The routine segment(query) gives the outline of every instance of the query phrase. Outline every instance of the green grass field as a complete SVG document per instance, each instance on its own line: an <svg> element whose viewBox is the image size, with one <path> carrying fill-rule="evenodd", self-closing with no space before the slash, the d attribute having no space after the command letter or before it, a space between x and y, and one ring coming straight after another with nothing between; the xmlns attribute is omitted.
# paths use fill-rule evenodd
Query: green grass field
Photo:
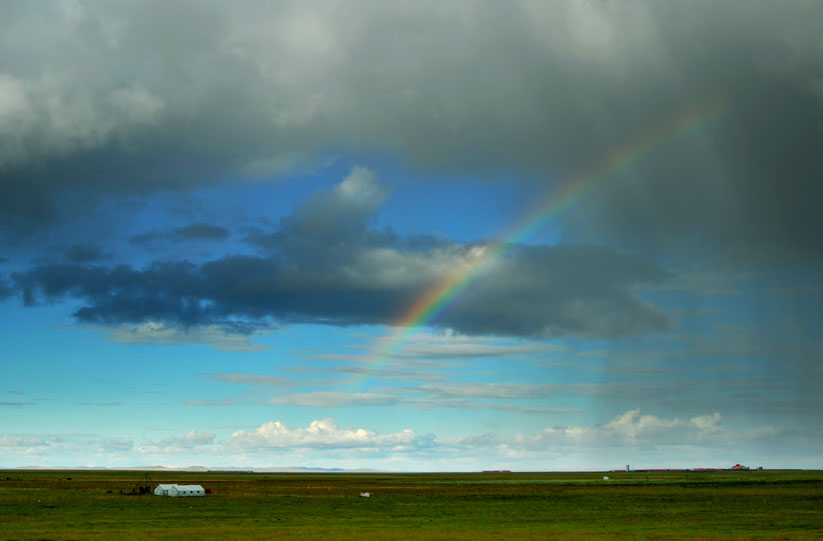
<svg viewBox="0 0 823 541"><path fill-rule="evenodd" d="M154 483L200 484L215 491L203 498L176 498L120 495L132 490L143 473L107 471L0 471L0 539L171 538L261 538L283 537L352 539L554 538L564 539L623 538L681 539L686 538L823 539L823 471L789 471L608 473L610 481L603 481L603 473L418 474L327 474L151 473ZM359 498L360 492L370 492L371 498Z"/></svg>

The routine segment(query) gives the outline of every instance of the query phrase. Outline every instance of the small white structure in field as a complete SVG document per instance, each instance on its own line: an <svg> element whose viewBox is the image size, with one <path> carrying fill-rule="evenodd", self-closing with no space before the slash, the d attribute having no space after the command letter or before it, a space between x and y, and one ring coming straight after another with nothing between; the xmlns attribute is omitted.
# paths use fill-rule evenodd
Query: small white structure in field
<svg viewBox="0 0 823 541"><path fill-rule="evenodd" d="M154 495L159 496L168 496L171 488L177 486L173 484L159 484L154 491Z"/></svg>
<svg viewBox="0 0 823 541"><path fill-rule="evenodd" d="M205 496L205 491L203 487L199 485L173 485L169 490L168 495L172 497L200 497Z"/></svg>
<svg viewBox="0 0 823 541"><path fill-rule="evenodd" d="M610 480L609 479L609 476L603 476L603 480L606 481Z"/></svg>
<svg viewBox="0 0 823 541"><path fill-rule="evenodd" d="M368 498L370 497L370 493L366 492L362 493L360 493L360 497L363 498Z"/></svg>
<svg viewBox="0 0 823 541"><path fill-rule="evenodd" d="M154 494L158 496L181 497L200 497L205 496L205 491L203 487L199 485L188 485L166 484L161 484L155 489Z"/></svg>

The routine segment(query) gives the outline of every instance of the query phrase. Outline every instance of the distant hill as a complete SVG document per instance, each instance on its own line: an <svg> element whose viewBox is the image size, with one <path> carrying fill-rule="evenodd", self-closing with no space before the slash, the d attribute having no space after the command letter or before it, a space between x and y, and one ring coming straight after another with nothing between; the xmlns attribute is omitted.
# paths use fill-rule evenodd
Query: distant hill
<svg viewBox="0 0 823 541"><path fill-rule="evenodd" d="M164 471L175 472L239 472L262 473L389 473L385 470L365 469L349 469L305 467L269 467L265 468L253 467L221 467L209 468L202 466L170 467L159 465L146 465L144 466L115 467L61 466L28 466L10 469L27 470L75 470L98 471L151 471L160 472Z"/></svg>

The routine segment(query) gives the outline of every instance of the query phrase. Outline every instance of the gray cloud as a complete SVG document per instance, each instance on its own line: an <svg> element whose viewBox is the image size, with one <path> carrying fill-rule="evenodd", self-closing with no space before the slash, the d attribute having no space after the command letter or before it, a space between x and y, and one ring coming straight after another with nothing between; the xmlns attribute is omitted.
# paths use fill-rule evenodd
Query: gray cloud
<svg viewBox="0 0 823 541"><path fill-rule="evenodd" d="M129 240L132 244L148 246L165 243L178 243L186 241L216 241L225 240L231 233L225 228L218 225L200 222L176 228L170 228L163 230L154 230L144 233L132 236Z"/></svg>
<svg viewBox="0 0 823 541"><path fill-rule="evenodd" d="M23 436L12 436L5 434L0 437L0 446L5 447L36 447L49 445L43 439Z"/></svg>
<svg viewBox="0 0 823 541"><path fill-rule="evenodd" d="M293 386L294 383L285 378L280 377L250 374L230 373L228 374L218 374L211 377L212 380L230 383L258 386L265 386L286 387Z"/></svg>
<svg viewBox="0 0 823 541"><path fill-rule="evenodd" d="M130 452L134 450L134 441L126 438L107 438L101 441L90 441L86 443L89 445L96 445L98 452L103 453Z"/></svg>
<svg viewBox="0 0 823 541"><path fill-rule="evenodd" d="M495 411L515 412L525 414L553 415L562 414L578 414L584 411L574 408L557 408L472 400L437 396L417 397L411 397L393 393L348 393L326 392L310 392L306 393L275 396L267 400L265 404L287 405L312 408L338 408L395 406L421 410L441 409L445 408L452 409ZM212 405L201 403L193 405ZM496 396L484 398L502 398Z"/></svg>
<svg viewBox="0 0 823 541"><path fill-rule="evenodd" d="M209 444L213 442L216 436L215 434L209 433L198 433L194 430L191 430L182 437L174 437L174 436L165 438L158 443L158 446L162 448L187 448L196 446Z"/></svg>
<svg viewBox="0 0 823 541"><path fill-rule="evenodd" d="M282 404L305 407L326 408L362 407L393 406L403 402L402 398L385 394L371 393L348 393L326 392L309 392L305 393L276 396L269 399L266 404Z"/></svg>
<svg viewBox="0 0 823 541"><path fill-rule="evenodd" d="M78 244L74 244L67 249L65 253L65 260L75 263L86 263L95 261L100 259L104 256L103 251L99 246L91 243L82 243Z"/></svg>
<svg viewBox="0 0 823 541"><path fill-rule="evenodd" d="M109 325L154 322L180 327L219 325L232 332L252 332L273 322L309 322L342 325L394 323L415 301L456 273L469 273L498 249L493 243L441 244L426 250L414 249L400 239L388 238L367 226L382 197L382 190L370 172L357 168L336 187L318 194L281 221L281 228L271 234L270 252L260 256L232 255L197 265L186 261L160 261L140 270L127 265L43 264L12 276L31 304L38 295L48 300L71 296L87 303L73 314L80 322ZM582 245L514 246L509 255L496 261L472 287L472 294L457 300L429 324L467 334L493 334L523 336L587 335L620 336L667 329L669 320L661 310L640 300L633 291L637 286L667 279L666 271L605 248Z"/></svg>
<svg viewBox="0 0 823 541"><path fill-rule="evenodd" d="M173 229L172 231L178 238L189 240L224 240L229 234L228 230L220 226L201 222Z"/></svg>
<svg viewBox="0 0 823 541"><path fill-rule="evenodd" d="M537 450L544 450L551 446L577 448L584 443L589 447L636 446L660 444L671 445L690 445L726 443L730 438L729 431L721 425L721 415L717 413L700 415L687 420L678 418L668 419L642 413L638 408L618 415L607 423L593 427L569 427L547 428L538 433L505 438L494 434L482 434L447 440L439 440L443 444L451 444L461 447L488 447L501 446Z"/></svg>
<svg viewBox="0 0 823 541"><path fill-rule="evenodd" d="M562 184L678 111L686 110L710 96L723 95L731 105L707 135L657 153L626 176L609 183L589 217L567 227L590 241L668 250L673 242L700 250L707 244L742 257L818 255L821 247L820 127L823 80L819 66L822 9L818 1L742 2L708 3L508 2L504 4L467 2L317 3L90 2L82 4L5 3L0 22L0 215L6 229L26 230L68 211L57 204L60 193L137 193L212 185L227 179L266 177L317 166L329 149L389 152L421 172L470 174L490 178L515 172Z"/></svg>
<svg viewBox="0 0 823 541"><path fill-rule="evenodd" d="M0 274L0 302L11 296L13 294L14 290L11 284L9 283L4 275Z"/></svg>

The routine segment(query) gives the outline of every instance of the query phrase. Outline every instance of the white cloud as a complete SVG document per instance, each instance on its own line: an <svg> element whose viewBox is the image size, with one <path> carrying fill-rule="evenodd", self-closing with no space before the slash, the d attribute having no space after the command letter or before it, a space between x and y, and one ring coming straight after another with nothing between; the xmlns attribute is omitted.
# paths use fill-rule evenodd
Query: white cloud
<svg viewBox="0 0 823 541"><path fill-rule="evenodd" d="M169 344L202 343L209 344L215 349L219 350L252 352L263 351L265 347L252 342L249 335L232 332L217 325L209 325L187 329L166 324L161 322L150 321L132 325L125 324L113 328L103 327L90 327L95 330L106 333L112 342L127 344Z"/></svg>
<svg viewBox="0 0 823 541"><path fill-rule="evenodd" d="M308 392L310 393L294 394L273 397L266 402L270 404L286 404L306 407L329 408L352 407L369 407L394 405L400 402L400 398L386 394L364 393Z"/></svg>
<svg viewBox="0 0 823 541"><path fill-rule="evenodd" d="M192 429L182 437L169 437L162 440L157 444L161 447L181 447L185 448L212 443L215 439L215 434L209 433L198 433Z"/></svg>
<svg viewBox="0 0 823 541"><path fill-rule="evenodd" d="M523 399L546 398L558 394L559 386L551 384L515 384L493 383L454 383L456 384L430 385L422 385L414 390L436 397L451 397L497 399Z"/></svg>
<svg viewBox="0 0 823 541"><path fill-rule="evenodd" d="M388 358L394 359L392 365L397 367L399 362L404 366L448 366L443 361L457 361L488 358L503 359L554 355L566 352L569 348L541 340L531 340L525 339L507 340L496 337L475 336L460 334L448 329L441 332L434 332L422 330L412 333L406 328L393 328L390 333L377 337L369 337L368 342L349 346L350 348L369 351L361 354L332 353L310 350L304 352L310 360L344 360L368 363L384 362Z"/></svg>
<svg viewBox="0 0 823 541"><path fill-rule="evenodd" d="M4 148L0 155L0 166L11 166L45 157L60 156L95 149L115 140L128 143L132 135L159 122L164 108L163 100L140 85L105 87L88 86L78 81L68 81L58 74L51 73L37 77L19 78L0 73L0 142Z"/></svg>
<svg viewBox="0 0 823 541"><path fill-rule="evenodd" d="M707 442L718 444L727 439L728 433L720 424L721 417L719 413L697 416L687 420L676 418L667 419L648 414L642 414L638 408L618 415L607 423L597 426L582 426L550 427L533 434L518 434L507 436L493 434L473 435L452 439L437 440L443 444L462 448L493 447L520 452L547 450L600 450L617 446L624 447L648 447L678 445L693 446L701 445Z"/></svg>
<svg viewBox="0 0 823 541"><path fill-rule="evenodd" d="M193 452L194 448L210 444L215 441L216 435L211 433L198 433L192 429L182 437L172 436L163 439L156 443L152 442L146 442L133 446L134 452L142 455L159 454L176 454Z"/></svg>
<svg viewBox="0 0 823 541"><path fill-rule="evenodd" d="M485 400L528 398L540 398L532 389L517 390L517 386L511 386L511 391L497 390L491 393L481 390L476 393L465 393L482 400L469 400L464 398L438 393L428 396L423 387L393 387L381 388L379 392L348 393L334 392L316 392L296 393L274 396L266 400L264 404L285 405L314 408L386 407L390 406L403 407L416 410L449 409L499 411L548 415L549 414L575 414L584 412L580 408L557 407L511 403L490 402ZM185 402L190 406L230 406L256 399L254 395L248 397L217 400L193 401Z"/></svg>
<svg viewBox="0 0 823 541"><path fill-rule="evenodd" d="M762 425L764 426L755 427L747 430L743 433L743 437L753 440L773 441L781 436L785 435L785 430L773 425Z"/></svg>
<svg viewBox="0 0 823 541"><path fill-rule="evenodd" d="M4 435L0 437L0 447L38 447L47 445L46 441L40 438Z"/></svg>
<svg viewBox="0 0 823 541"><path fill-rule="evenodd" d="M339 428L331 417L325 419L312 421L309 427L290 429L279 421L269 422L262 425L254 432L238 431L231 435L230 445L242 448L274 447L279 448L292 447L311 448L392 448L411 445L415 439L415 433L409 428L396 433L384 434L361 428Z"/></svg>
<svg viewBox="0 0 823 541"><path fill-rule="evenodd" d="M368 368L360 366L336 366L334 367L294 367L290 370L297 372L329 372L341 374L349 374L355 376L367 378L378 378L384 380L417 381L425 381L434 382L445 381L446 378L436 375L430 370L425 370L419 367L414 370L401 370L389 368Z"/></svg>
<svg viewBox="0 0 823 541"><path fill-rule="evenodd" d="M107 438L100 442L97 451L99 453L113 453L130 452L135 449L135 444L133 440L125 438Z"/></svg>
<svg viewBox="0 0 823 541"><path fill-rule="evenodd" d="M0 168L11 162L18 160L26 154L23 134L31 120L31 105L28 98L25 87L22 81L7 74L0 74L0 142L2 142L3 150L0 154Z"/></svg>
<svg viewBox="0 0 823 541"><path fill-rule="evenodd" d="M721 414L718 411L713 414L702 415L693 418L688 422L699 430L707 431L709 432L720 429Z"/></svg>
<svg viewBox="0 0 823 541"><path fill-rule="evenodd" d="M7 74L0 74L0 122L5 125L17 118L27 115L30 111L30 105L23 82Z"/></svg>
<svg viewBox="0 0 823 541"><path fill-rule="evenodd" d="M264 386L287 387L295 384L286 378L274 376L234 373L220 374L212 376L211 380L220 381L228 383L242 384L256 386Z"/></svg>
<svg viewBox="0 0 823 541"><path fill-rule="evenodd" d="M677 418L665 419L652 415L643 415L639 409L634 409L617 416L598 431L624 443L636 443L640 442L664 444L674 442L702 440L708 437L717 437L722 431L720 424L721 417L719 413L698 416L686 421Z"/></svg>
<svg viewBox="0 0 823 541"><path fill-rule="evenodd" d="M230 398L228 399L205 400L195 401L188 401L184 402L184 405L189 406L210 406L215 407L228 406L233 405L237 403L236 399Z"/></svg>
<svg viewBox="0 0 823 541"><path fill-rule="evenodd" d="M553 354L565 351L565 347L541 341L521 340L506 343L498 338L461 335L449 330L439 333L416 333L408 337L408 331L404 329L396 329L394 334L377 338L374 342L374 347L384 350L398 339L397 334L402 334L402 348L391 348L387 355L393 357L407 357L429 359L508 358L539 354Z"/></svg>

